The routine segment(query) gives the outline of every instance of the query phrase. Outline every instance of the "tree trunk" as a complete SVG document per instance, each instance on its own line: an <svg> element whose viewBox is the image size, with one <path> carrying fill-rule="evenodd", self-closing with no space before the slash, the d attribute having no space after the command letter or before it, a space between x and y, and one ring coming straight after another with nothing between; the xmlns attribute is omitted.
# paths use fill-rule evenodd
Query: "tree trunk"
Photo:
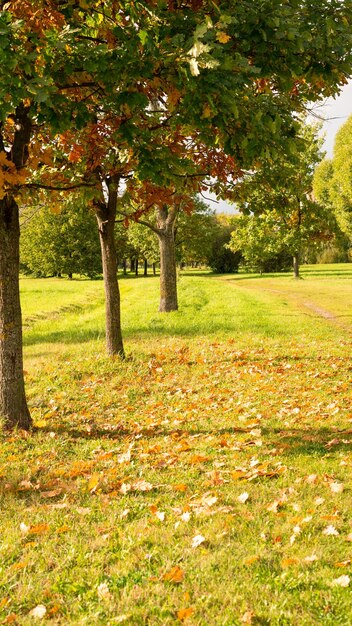
<svg viewBox="0 0 352 626"><path fill-rule="evenodd" d="M118 355L124 357L124 352L121 328L120 295L117 274L117 257L115 243L114 230L116 215L117 189L113 188L111 181L107 183L109 195L108 201L99 203L97 207L96 214L98 225L101 249L104 285L106 304L106 341L107 351L109 355Z"/></svg>
<svg viewBox="0 0 352 626"><path fill-rule="evenodd" d="M24 383L22 341L22 321L19 290L19 215L17 203L9 195L0 202L0 416L4 419L6 428L17 427L28 430L32 423L26 400Z"/></svg>
<svg viewBox="0 0 352 626"><path fill-rule="evenodd" d="M175 251L175 245L173 233L159 233L160 263L160 301L159 312L169 312L178 310L176 270Z"/></svg>
<svg viewBox="0 0 352 626"><path fill-rule="evenodd" d="M127 273L127 264L126 259L123 259L122 265L123 269L123 274L126 275Z"/></svg>
<svg viewBox="0 0 352 626"><path fill-rule="evenodd" d="M293 268L294 278L298 279L300 278L299 263L299 257L298 253L297 253L293 255Z"/></svg>
<svg viewBox="0 0 352 626"><path fill-rule="evenodd" d="M131 273L135 271L135 260L132 256L130 259L130 271Z"/></svg>
<svg viewBox="0 0 352 626"><path fill-rule="evenodd" d="M174 230L179 209L176 205L168 207L166 206L157 209L157 233L159 241L160 257L160 299L159 312L169 312L178 310L176 260Z"/></svg>
<svg viewBox="0 0 352 626"><path fill-rule="evenodd" d="M148 274L148 263L147 259L144 259L144 276L147 276Z"/></svg>
<svg viewBox="0 0 352 626"><path fill-rule="evenodd" d="M139 268L139 259L140 258L136 257L135 262L135 276L138 276Z"/></svg>
<svg viewBox="0 0 352 626"><path fill-rule="evenodd" d="M155 277L156 273L156 264L154 261L152 265L153 274Z"/></svg>

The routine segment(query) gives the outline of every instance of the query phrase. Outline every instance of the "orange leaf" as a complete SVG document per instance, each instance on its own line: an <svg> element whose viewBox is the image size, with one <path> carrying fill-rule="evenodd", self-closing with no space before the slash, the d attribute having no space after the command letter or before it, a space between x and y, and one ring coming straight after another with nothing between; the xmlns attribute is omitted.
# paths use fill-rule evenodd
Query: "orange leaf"
<svg viewBox="0 0 352 626"><path fill-rule="evenodd" d="M165 573L162 577L162 580L169 582L177 583L181 583L184 579L185 574L184 570L183 570L177 566L174 566L170 571Z"/></svg>
<svg viewBox="0 0 352 626"><path fill-rule="evenodd" d="M182 609L181 609L177 612L177 616L180 621L184 621L185 620L193 614L194 610L194 608L190 607Z"/></svg>
<svg viewBox="0 0 352 626"><path fill-rule="evenodd" d="M258 560L259 560L260 557L256 555L251 557L250 557L245 560L244 563L246 565L251 565Z"/></svg>
<svg viewBox="0 0 352 626"><path fill-rule="evenodd" d="M298 559L296 558L285 558L287 559L282 559L281 563L281 567L285 569L286 568L292 565L294 565L298 563Z"/></svg>
<svg viewBox="0 0 352 626"><path fill-rule="evenodd" d="M28 529L28 534L37 535L42 534L48 531L49 529L49 525L44 523L42 524L40 524L31 526L29 530Z"/></svg>
<svg viewBox="0 0 352 626"><path fill-rule="evenodd" d="M172 486L175 491L183 492L187 491L187 485L183 484L177 484Z"/></svg>
<svg viewBox="0 0 352 626"><path fill-rule="evenodd" d="M15 613L11 613L4 619L3 623L6 624L15 623L17 621L18 617Z"/></svg>
<svg viewBox="0 0 352 626"><path fill-rule="evenodd" d="M22 561L24 562L19 562L12 565L11 569L15 571L23 569L28 565L28 561Z"/></svg>

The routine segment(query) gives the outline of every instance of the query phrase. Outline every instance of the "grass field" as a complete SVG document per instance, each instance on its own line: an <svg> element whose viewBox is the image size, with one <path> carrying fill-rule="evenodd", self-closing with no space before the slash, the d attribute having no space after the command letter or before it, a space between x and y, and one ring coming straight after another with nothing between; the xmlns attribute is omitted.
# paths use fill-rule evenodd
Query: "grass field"
<svg viewBox="0 0 352 626"><path fill-rule="evenodd" d="M182 274L179 279L180 311L165 315L158 313L158 280L153 277L121 280L126 361L107 359L104 352L104 302L102 281L21 280L27 393L36 431L1 437L0 461L1 491L1 568L0 623L28 625L41 622L64 625L185 625L352 625L352 455L351 343L352 333L352 265L306 266L299 281L286 274L265 276L239 275Z"/></svg>

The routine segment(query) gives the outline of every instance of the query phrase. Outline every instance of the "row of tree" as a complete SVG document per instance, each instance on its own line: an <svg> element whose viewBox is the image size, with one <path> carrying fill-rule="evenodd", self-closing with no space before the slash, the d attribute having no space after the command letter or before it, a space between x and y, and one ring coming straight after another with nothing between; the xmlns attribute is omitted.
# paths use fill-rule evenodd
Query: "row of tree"
<svg viewBox="0 0 352 626"><path fill-rule="evenodd" d="M106 334L108 354L123 354L116 253L115 224L119 210L130 207L125 219L138 220L157 235L160 249L161 279L161 311L177 308L174 231L178 214L193 211L193 195L211 187L219 197L232 200L237 196L236 183L248 172L256 171L296 151L297 116L309 103L334 94L352 72L352 29L350 0L293 0L289 2L232 0L103 0L16 0L0 2L1 49L0 54L0 412L7 426L30 427L31 421L24 390L21 317L19 294L19 214L22 207L42 202L61 209L67 193L75 193L72 203L93 210L98 225L106 299Z"/></svg>

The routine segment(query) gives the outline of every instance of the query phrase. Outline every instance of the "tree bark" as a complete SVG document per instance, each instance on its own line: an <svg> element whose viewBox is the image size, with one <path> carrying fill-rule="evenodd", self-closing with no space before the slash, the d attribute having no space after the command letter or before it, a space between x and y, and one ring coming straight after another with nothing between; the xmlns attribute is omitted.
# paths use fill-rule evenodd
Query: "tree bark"
<svg viewBox="0 0 352 626"><path fill-rule="evenodd" d="M96 215L98 224L102 258L102 263L106 305L106 341L107 351L109 355L118 355L124 358L124 351L121 327L120 294L117 276L117 258L114 231L116 215L117 195L117 184L113 181L107 181L108 193L108 198L107 203L103 201L96 206Z"/></svg>
<svg viewBox="0 0 352 626"><path fill-rule="evenodd" d="M12 428L17 427L28 430L32 423L26 400L23 369L22 333L22 320L20 303L19 284L19 215L17 203L12 198L7 196L0 203L0 415L5 422L5 428Z"/></svg>
<svg viewBox="0 0 352 626"><path fill-rule="evenodd" d="M0 415L4 422L5 427L11 429L17 427L28 430L33 425L26 401L23 368L22 323L19 288L19 241L20 233L18 205L14 198L14 191L10 190L0 201ZM0 133L0 152L5 152L7 158L15 165L18 172L24 166L28 158L32 126L28 107L19 104L15 112L15 130L11 148L6 152L1 132Z"/></svg>
<svg viewBox="0 0 352 626"><path fill-rule="evenodd" d="M135 276L138 276L139 272L139 257L136 257L135 262Z"/></svg>
<svg viewBox="0 0 352 626"><path fill-rule="evenodd" d="M147 276L148 274L148 263L147 259L144 259L144 276Z"/></svg>
<svg viewBox="0 0 352 626"><path fill-rule="evenodd" d="M159 312L169 312L178 310L177 285L176 260L174 230L177 216L179 208L175 206L169 207L165 207L157 209L157 233L159 241L160 257L160 299Z"/></svg>
<svg viewBox="0 0 352 626"><path fill-rule="evenodd" d="M299 279L300 277L300 273L299 268L300 270L299 263L299 257L298 253L297 253L293 255L293 268L294 278Z"/></svg>

